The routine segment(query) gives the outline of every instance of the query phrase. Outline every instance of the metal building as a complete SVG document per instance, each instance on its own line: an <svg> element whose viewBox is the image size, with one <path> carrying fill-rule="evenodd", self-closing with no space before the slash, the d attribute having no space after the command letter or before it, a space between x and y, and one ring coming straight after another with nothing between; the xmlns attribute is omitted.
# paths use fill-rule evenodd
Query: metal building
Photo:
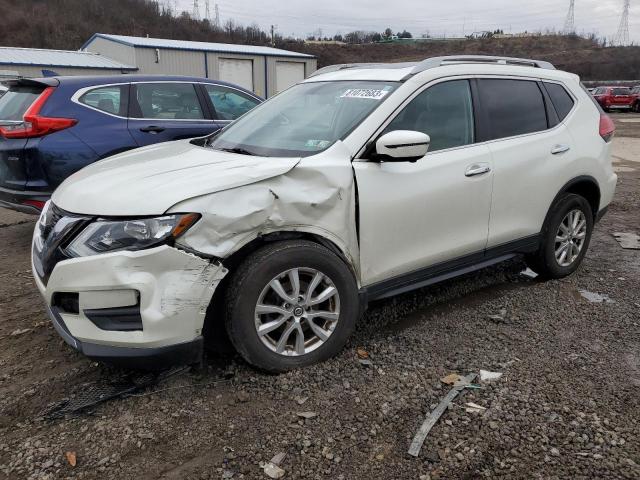
<svg viewBox="0 0 640 480"><path fill-rule="evenodd" d="M100 55L95 53L72 51L7 47L0 47L0 71L18 75L24 77L42 77L48 74L69 75L105 75L137 72L136 67L129 64L125 64Z"/></svg>
<svg viewBox="0 0 640 480"><path fill-rule="evenodd" d="M201 76L231 82L253 91L260 96L269 97L304 79L317 69L317 60L314 56L270 47L150 38L96 33L80 49L96 53L130 65L136 65L140 74L159 74Z"/></svg>

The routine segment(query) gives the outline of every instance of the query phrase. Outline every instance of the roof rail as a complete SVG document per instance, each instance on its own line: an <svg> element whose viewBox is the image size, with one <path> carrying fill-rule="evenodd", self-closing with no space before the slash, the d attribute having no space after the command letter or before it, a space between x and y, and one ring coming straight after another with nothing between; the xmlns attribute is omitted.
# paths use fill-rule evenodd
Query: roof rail
<svg viewBox="0 0 640 480"><path fill-rule="evenodd" d="M426 70L433 68L447 65L464 64L470 64L474 63L481 64L508 65L532 67L546 69L555 70L555 68L550 62L535 60L510 57L475 55L465 55L463 56L444 56L429 58L417 64L412 71L409 76L411 76Z"/></svg>
<svg viewBox="0 0 640 480"><path fill-rule="evenodd" d="M395 69L413 67L417 66L418 62L406 62L402 63L360 63L342 64L330 65L317 70L310 75L308 78L323 74L348 69L378 69L376 68L385 69Z"/></svg>
<svg viewBox="0 0 640 480"><path fill-rule="evenodd" d="M385 69L396 69L414 67L411 71L403 80L426 70L442 66L460 64L483 64L523 66L554 70L556 68L550 63L545 61L508 57L476 55L463 55L455 56L442 56L429 58L419 62L389 63L358 63L330 65L317 70L308 77L312 77L323 74L348 69L372 69L376 68Z"/></svg>

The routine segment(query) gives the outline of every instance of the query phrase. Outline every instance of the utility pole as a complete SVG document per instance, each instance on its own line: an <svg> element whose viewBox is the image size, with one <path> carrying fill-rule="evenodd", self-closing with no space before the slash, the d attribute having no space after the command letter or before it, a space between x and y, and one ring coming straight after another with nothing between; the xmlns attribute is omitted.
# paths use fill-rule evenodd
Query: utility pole
<svg viewBox="0 0 640 480"><path fill-rule="evenodd" d="M210 4L210 0L205 0L205 19L210 22L211 20Z"/></svg>
<svg viewBox="0 0 640 480"><path fill-rule="evenodd" d="M629 20L630 0L624 0L624 4L623 11L618 30L616 36L614 40L614 44L618 46L624 46L629 45Z"/></svg>
<svg viewBox="0 0 640 480"><path fill-rule="evenodd" d="M270 28L271 36L271 46L274 47L275 47L275 31L277 27L278 26L273 25L272 24Z"/></svg>
<svg viewBox="0 0 640 480"><path fill-rule="evenodd" d="M570 0L569 10L566 17L563 32L566 35L571 34L575 32L575 0Z"/></svg>

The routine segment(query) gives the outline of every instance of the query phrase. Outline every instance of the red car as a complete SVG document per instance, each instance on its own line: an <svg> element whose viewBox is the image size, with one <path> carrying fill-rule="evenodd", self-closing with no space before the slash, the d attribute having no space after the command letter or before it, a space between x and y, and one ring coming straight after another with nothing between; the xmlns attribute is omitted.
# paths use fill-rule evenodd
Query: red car
<svg viewBox="0 0 640 480"><path fill-rule="evenodd" d="M626 87L621 87L606 86L602 87L598 87L593 94L595 99L602 107L605 111L616 110L631 110L634 105L635 98L632 94L631 89Z"/></svg>
<svg viewBox="0 0 640 480"><path fill-rule="evenodd" d="M637 86L632 89L631 93L633 97L634 101L633 107L633 111L640 113L640 86Z"/></svg>

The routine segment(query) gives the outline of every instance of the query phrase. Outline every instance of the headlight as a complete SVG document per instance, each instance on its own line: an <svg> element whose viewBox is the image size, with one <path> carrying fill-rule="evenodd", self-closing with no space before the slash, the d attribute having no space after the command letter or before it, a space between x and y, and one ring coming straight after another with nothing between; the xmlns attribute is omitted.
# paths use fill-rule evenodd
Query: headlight
<svg viewBox="0 0 640 480"><path fill-rule="evenodd" d="M68 255L75 257L80 257L121 250L140 250L162 244L181 235L199 219L201 215L193 214L171 215L154 218L126 220L120 221L99 220L88 225L68 246L65 250Z"/></svg>

